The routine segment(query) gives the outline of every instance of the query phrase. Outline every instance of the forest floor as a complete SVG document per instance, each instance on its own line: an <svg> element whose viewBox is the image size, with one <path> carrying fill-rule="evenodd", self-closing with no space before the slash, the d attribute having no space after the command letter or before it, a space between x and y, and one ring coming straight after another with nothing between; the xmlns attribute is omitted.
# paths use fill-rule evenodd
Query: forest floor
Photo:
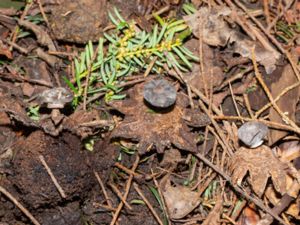
<svg viewBox="0 0 300 225"><path fill-rule="evenodd" d="M0 4L0 225L30 224L53 225L95 225L106 224L132 225L139 224L150 225L237 224L241 225L276 224L295 225L300 223L300 144L299 140L300 128L300 2L292 0L277 1L195 0L188 1L180 0L36 0L17 3L9 0Z"/></svg>

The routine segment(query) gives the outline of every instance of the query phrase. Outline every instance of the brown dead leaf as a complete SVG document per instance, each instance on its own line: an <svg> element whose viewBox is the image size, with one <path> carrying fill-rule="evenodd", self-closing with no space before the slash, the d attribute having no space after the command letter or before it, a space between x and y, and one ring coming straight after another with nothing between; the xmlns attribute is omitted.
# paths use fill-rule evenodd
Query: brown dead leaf
<svg viewBox="0 0 300 225"><path fill-rule="evenodd" d="M112 137L130 139L134 141L139 141L138 149L141 154L145 153L148 148L154 145L159 153L163 153L164 149L174 144L177 148L194 152L197 150L196 143L196 135L191 132L182 118L186 106L188 102L187 98L182 94L178 92L176 103L174 107L167 111L158 111L154 112L149 108L146 105L143 98L143 88L144 84L140 84L129 90L129 99L113 102L112 106L125 115L125 119L116 127L112 133Z"/></svg>
<svg viewBox="0 0 300 225"><path fill-rule="evenodd" d="M0 96L0 110L1 114L3 112L7 114L11 121L16 121L21 123L24 125L28 126L37 127L38 125L28 117L25 110L26 106L18 99L9 95L5 95L7 96Z"/></svg>
<svg viewBox="0 0 300 225"><path fill-rule="evenodd" d="M4 126L10 125L11 121L10 123L10 118L9 117L5 112L1 111L0 112L0 126L1 126L5 125Z"/></svg>
<svg viewBox="0 0 300 225"><path fill-rule="evenodd" d="M295 202L294 202L290 205L286 211L286 213L294 217L295 219L300 220L300 198L298 197Z"/></svg>
<svg viewBox="0 0 300 225"><path fill-rule="evenodd" d="M174 148L171 149L166 151L165 150L162 161L160 162L160 166L167 167L176 167L177 165L182 159L180 152L180 151Z"/></svg>
<svg viewBox="0 0 300 225"><path fill-rule="evenodd" d="M14 58L12 57L12 53L6 45L4 45L4 44L0 39L0 55L4 55L5 56L9 59L10 59Z"/></svg>
<svg viewBox="0 0 300 225"><path fill-rule="evenodd" d="M38 57L46 62L51 66L54 67L55 65L58 61L58 59L54 56L49 54L44 51L43 50L42 48L38 48L34 50L34 51Z"/></svg>
<svg viewBox="0 0 300 225"><path fill-rule="evenodd" d="M243 213L241 219L241 223L238 224L245 225L257 225L258 221L259 223L260 217L257 211L250 206L246 206L243 211Z"/></svg>
<svg viewBox="0 0 300 225"><path fill-rule="evenodd" d="M256 41L253 41L238 30L229 27L227 23L223 18L232 14L232 11L228 7L222 6L216 6L211 8L205 7L201 7L197 12L192 15L185 16L184 19L192 30L193 34L197 37L201 34L204 43L214 46L220 46L224 47L228 44L233 44L233 51L239 54L244 57L251 58L251 49L255 46L255 53L257 61L265 67L267 73L269 74L276 69L276 63L280 56L280 54L270 45L268 43L259 32L253 26L251 31L256 33L256 36L259 36L260 42ZM265 45L263 46L259 43L261 42Z"/></svg>
<svg viewBox="0 0 300 225"><path fill-rule="evenodd" d="M88 111L88 112L81 110L74 112L73 114L68 117L63 121L63 125L64 129L66 129L80 137L81 137L81 139L85 138L93 134L94 129L93 128L95 127L81 126L81 124L92 122L97 120L99 116L97 110Z"/></svg>
<svg viewBox="0 0 300 225"><path fill-rule="evenodd" d="M283 15L286 21L289 25L295 23L297 23L300 19L300 13L299 15L300 9L300 4L299 2L295 4L295 6L290 8L290 9L285 11L284 15Z"/></svg>
<svg viewBox="0 0 300 225"><path fill-rule="evenodd" d="M18 20L19 25L20 25L32 31L35 35L37 39L37 40L41 45L46 46L47 46L50 51L56 51L56 48L51 38L46 31L45 31L39 26L31 22L24 20Z"/></svg>
<svg viewBox="0 0 300 225"><path fill-rule="evenodd" d="M234 94L235 95L240 95L245 93L249 87L253 82L252 76L247 76L246 79L243 80L243 82L235 84L232 85L232 91ZM217 93L213 95L213 104L217 107L219 107L227 96L231 95L231 91L229 90L224 90L224 91ZM232 105L223 104L222 107L223 107L223 111L231 111Z"/></svg>
<svg viewBox="0 0 300 225"><path fill-rule="evenodd" d="M189 126L194 127L203 127L208 125L212 123L211 122L209 116L206 114L201 112L199 108L195 108L193 109L189 108L184 110L184 114L182 117L186 122Z"/></svg>
<svg viewBox="0 0 300 225"><path fill-rule="evenodd" d="M203 40L203 42L209 45L216 46L222 46L224 47L227 43L232 33L232 29L228 25L223 19L222 17L230 14L231 10L227 7L223 6L224 7L218 7L213 8L203 7L195 13L191 15L185 16L183 17L192 30L194 35L198 38L201 33Z"/></svg>
<svg viewBox="0 0 300 225"><path fill-rule="evenodd" d="M1 126L0 127L0 154L1 154L7 150L12 146L16 139L16 134L9 127Z"/></svg>
<svg viewBox="0 0 300 225"><path fill-rule="evenodd" d="M193 86L199 90L203 91L208 90L212 88L218 87L222 82L224 80L225 74L222 69L221 65L217 64L216 58L217 56L213 50L212 48L205 44L204 44L202 49L204 61L203 62L203 74L201 73L199 64L195 64L192 69L191 73L186 74L185 77L189 85ZM194 54L198 54L198 50L196 49L192 49L192 46L198 46L198 40L194 39L187 43L187 48L188 48L193 52L197 52Z"/></svg>
<svg viewBox="0 0 300 225"><path fill-rule="evenodd" d="M300 190L299 184L298 182L288 175L286 176L287 184L287 194L283 197L278 196L278 195L274 189L274 188L270 186L266 189L265 194L265 195L269 201L270 202L276 207L277 205L277 207L281 205L285 206L288 208L284 212L292 216L297 219L299 219L300 217L300 199L298 198L299 188ZM296 199L297 198L296 202L291 199Z"/></svg>
<svg viewBox="0 0 300 225"><path fill-rule="evenodd" d="M37 58L27 58L23 56L19 56L15 61L15 63L21 67L25 72L24 78L45 83L50 85L52 86L53 85L52 78L53 75L50 73L48 68L47 63ZM39 87L39 85L31 85L35 88L34 93L38 93L42 91L46 89L43 87Z"/></svg>
<svg viewBox="0 0 300 225"><path fill-rule="evenodd" d="M273 154L270 148L264 145L254 149L250 149L242 147L232 156L231 162L230 169L232 173L232 179L233 183L241 184L243 179L249 171L250 179L250 183L254 192L260 197L264 193L267 183L269 177L271 177L274 186L277 191L283 195L286 191L286 175L287 165L283 163L277 158Z"/></svg>
<svg viewBox="0 0 300 225"><path fill-rule="evenodd" d="M203 225L216 225L220 224L220 217L222 213L223 204L223 200L221 195L219 195L216 201L216 203L214 207L210 212L202 224Z"/></svg>
<svg viewBox="0 0 300 225"><path fill-rule="evenodd" d="M166 206L168 210L171 219L180 219L184 217L194 210L199 204L200 202L200 198L198 193L194 191L191 191L189 187L179 185L173 186L172 186L168 175L167 174L168 177L164 177L160 185L161 186L162 194L165 200Z"/></svg>
<svg viewBox="0 0 300 225"><path fill-rule="evenodd" d="M287 141L289 142L285 142L282 144L277 148L276 149L276 153L280 158L281 161L286 162L291 162L296 159L300 157L300 145L299 141Z"/></svg>
<svg viewBox="0 0 300 225"><path fill-rule="evenodd" d="M225 132L226 130L227 136L227 141L233 144L233 147L234 145L236 149L237 149L239 145L238 133L238 129L235 123L230 124L228 121L223 121Z"/></svg>
<svg viewBox="0 0 300 225"><path fill-rule="evenodd" d="M292 121L295 121L296 106L299 99L300 94L300 90L299 86L288 92L280 98L277 102L278 107L280 108L282 112L286 114ZM292 67L288 64L284 68L281 76L279 80L271 85L270 91L274 99L287 87L298 81L293 71ZM271 145L287 135L286 131L277 130L273 129L270 133L269 144ZM276 110L272 107L269 114L270 121L285 124L281 117Z"/></svg>

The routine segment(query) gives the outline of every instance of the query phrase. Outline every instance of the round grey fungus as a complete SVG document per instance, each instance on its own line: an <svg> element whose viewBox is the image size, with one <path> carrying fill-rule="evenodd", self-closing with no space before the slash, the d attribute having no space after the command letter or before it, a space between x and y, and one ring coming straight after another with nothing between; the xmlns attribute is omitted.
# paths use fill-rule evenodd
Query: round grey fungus
<svg viewBox="0 0 300 225"><path fill-rule="evenodd" d="M64 108L65 104L69 103L73 100L73 96L71 92L66 89L62 87L56 87L58 88L54 88L43 91L39 96L40 102L43 104L47 104L47 108L52 109L59 109Z"/></svg>
<svg viewBox="0 0 300 225"><path fill-rule="evenodd" d="M159 80L152 80L145 84L144 87L144 99L151 105L155 107L161 108L165 108L169 107L175 103L177 93L175 87L170 84L167 80L161 79L157 79Z"/></svg>
<svg viewBox="0 0 300 225"><path fill-rule="evenodd" d="M267 136L268 132L268 127L264 124L260 122L254 121L249 121L251 122L247 122L241 126L238 130L238 138L245 144L251 148L255 148L260 146L264 142L264 138Z"/></svg>

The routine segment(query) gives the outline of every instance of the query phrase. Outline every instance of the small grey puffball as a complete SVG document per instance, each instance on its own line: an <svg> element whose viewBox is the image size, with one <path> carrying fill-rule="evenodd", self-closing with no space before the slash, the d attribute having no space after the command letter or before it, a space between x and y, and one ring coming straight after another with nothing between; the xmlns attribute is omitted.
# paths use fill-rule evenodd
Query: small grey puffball
<svg viewBox="0 0 300 225"><path fill-rule="evenodd" d="M238 130L238 138L246 145L251 148L256 148L260 146L264 141L264 139L268 133L268 127L264 124L260 122L255 121L251 121L242 125Z"/></svg>
<svg viewBox="0 0 300 225"><path fill-rule="evenodd" d="M169 107L175 103L177 93L175 87L173 86L167 81L163 79L160 79L156 80L152 80L145 84L144 87L144 99L151 105L155 107L161 108L165 108Z"/></svg>

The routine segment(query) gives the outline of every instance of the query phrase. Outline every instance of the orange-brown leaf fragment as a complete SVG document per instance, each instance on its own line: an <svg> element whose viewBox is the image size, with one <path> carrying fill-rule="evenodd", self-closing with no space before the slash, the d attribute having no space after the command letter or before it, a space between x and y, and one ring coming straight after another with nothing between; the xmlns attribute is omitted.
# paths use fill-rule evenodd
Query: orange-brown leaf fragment
<svg viewBox="0 0 300 225"><path fill-rule="evenodd" d="M295 121L296 106L298 102L300 95L300 90L299 86L289 91L278 100L276 104L281 110L283 112L293 121ZM271 85L270 90L272 95L274 99L286 88L292 85L298 81L293 70L290 65L286 65L284 68L279 80ZM273 144L288 134L286 131L277 130L272 128L270 134L269 145ZM277 111L272 107L269 114L270 121L285 124L283 120L281 115L279 115Z"/></svg>
<svg viewBox="0 0 300 225"><path fill-rule="evenodd" d="M144 84L136 85L133 89L129 90L129 99L126 100L113 102L112 106L125 115L125 119L116 127L112 133L112 138L122 138L140 142L138 149L140 154L145 153L147 149L154 145L159 153L162 153L166 147L170 147L172 143L179 149L195 152L197 148L196 145L196 135L190 131L188 126L182 118L186 105L186 97L179 93L174 107L169 110L157 111L153 112L145 103L143 97L143 89Z"/></svg>
<svg viewBox="0 0 300 225"><path fill-rule="evenodd" d="M178 185L174 186L172 186L169 177L168 177L163 178L160 184L162 190L162 194L165 200L166 206L168 210L169 214L172 219L180 219L184 217L194 210L200 203L200 199L199 194L195 191L191 191L191 189L185 186Z"/></svg>
<svg viewBox="0 0 300 225"><path fill-rule="evenodd" d="M242 147L234 154L231 160L231 164L230 169L232 173L232 179L233 183L241 184L242 180L246 175L249 171L250 179L250 183L254 192L261 197L265 190L269 176L271 178L274 186L276 190L282 194L286 193L286 172L287 166L274 156L270 148L264 145L260 147L255 149L250 149Z"/></svg>

